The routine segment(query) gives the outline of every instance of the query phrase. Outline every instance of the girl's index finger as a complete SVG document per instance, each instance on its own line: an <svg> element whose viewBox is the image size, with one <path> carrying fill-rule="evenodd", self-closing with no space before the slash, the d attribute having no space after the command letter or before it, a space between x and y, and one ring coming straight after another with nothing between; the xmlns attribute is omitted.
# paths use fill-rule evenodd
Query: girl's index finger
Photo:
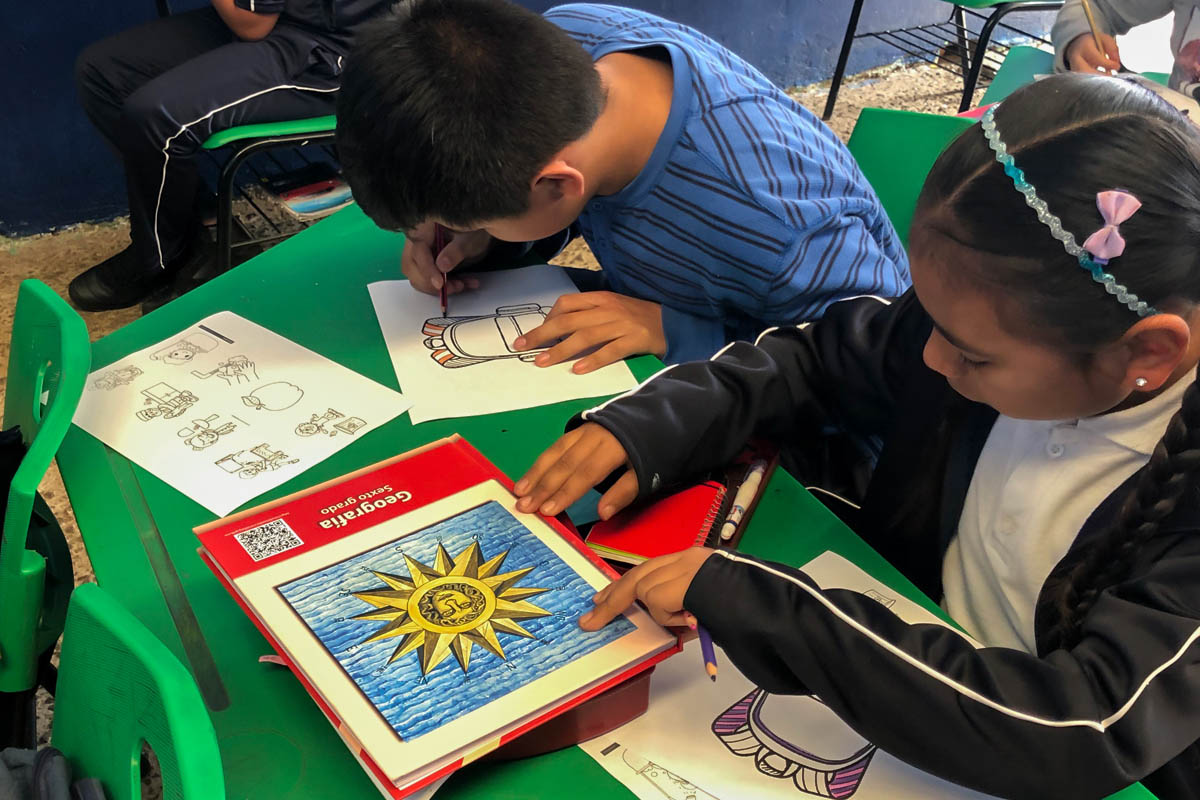
<svg viewBox="0 0 1200 800"><path fill-rule="evenodd" d="M637 597L639 583L646 580L653 580L652 575L671 559L667 556L648 560L635 566L600 592L593 598L594 608L579 618L579 625L585 630L597 630L605 625L632 605Z"/></svg>
<svg viewBox="0 0 1200 800"><path fill-rule="evenodd" d="M639 576L632 570L605 589L596 600L594 608L579 618L579 626L585 630L598 630L620 614L633 603L636 596L636 587Z"/></svg>

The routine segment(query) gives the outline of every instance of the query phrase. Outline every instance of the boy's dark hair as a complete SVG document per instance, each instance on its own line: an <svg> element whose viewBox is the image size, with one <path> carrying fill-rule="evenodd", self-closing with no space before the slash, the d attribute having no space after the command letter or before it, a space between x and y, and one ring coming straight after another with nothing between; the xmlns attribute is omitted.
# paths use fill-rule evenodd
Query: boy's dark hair
<svg viewBox="0 0 1200 800"><path fill-rule="evenodd" d="M1047 78L1013 93L995 112L996 125L1014 160L1049 208L1080 243L1103 224L1096 205L1097 192L1110 189L1128 190L1144 204L1120 229L1128 245L1107 269L1122 283L1156 309L1200 301L1200 128L1147 88L1118 78L1069 74ZM1094 350L1121 337L1139 318L1097 284L1027 206L976 126L962 133L934 164L918 202L913 234L933 232L988 256L955 275L1007 299L1000 315L1038 337L1074 351L1085 361ZM1057 622L1051 632L1051 648L1075 646L1082 637L1082 623L1102 592L1122 581L1165 517L1171 514L1200 467L1200 386L1194 380L1113 524L1072 567L1056 599Z"/></svg>
<svg viewBox="0 0 1200 800"><path fill-rule="evenodd" d="M503 0L408 0L361 31L347 60L337 104L337 146L344 173L359 205L381 228L405 231L430 216L458 228L527 211L532 177L563 147L588 133L603 108L604 94L590 55L564 31L537 14Z"/></svg>

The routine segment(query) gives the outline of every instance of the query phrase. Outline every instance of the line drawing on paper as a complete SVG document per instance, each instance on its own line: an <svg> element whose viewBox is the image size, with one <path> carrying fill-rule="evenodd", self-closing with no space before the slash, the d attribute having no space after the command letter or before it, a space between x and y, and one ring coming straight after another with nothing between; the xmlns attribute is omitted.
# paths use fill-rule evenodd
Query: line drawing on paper
<svg viewBox="0 0 1200 800"><path fill-rule="evenodd" d="M550 308L536 303L498 307L493 315L430 318L425 321L422 327L424 345L430 350L432 359L445 368L459 368L504 359L516 359L530 363L540 352L548 348L520 351L513 348L513 341L544 323Z"/></svg>
<svg viewBox="0 0 1200 800"><path fill-rule="evenodd" d="M189 390L179 390L164 382L159 382L148 388L140 391L145 398L144 404L146 407L136 412L137 418L143 421L147 421L158 418L171 419L182 415L200 399Z"/></svg>
<svg viewBox="0 0 1200 800"><path fill-rule="evenodd" d="M875 600L885 607L890 608L894 605L896 601L894 597L887 596L873 589L869 589L863 592L863 594L868 597Z"/></svg>
<svg viewBox="0 0 1200 800"><path fill-rule="evenodd" d="M867 743L853 753L828 756L818 754L774 731L764 719L764 709L768 701L793 705L810 702L823 705L814 695L776 696L756 688L737 701L714 720L710 729L734 755L752 758L759 773L773 778L790 779L801 793L840 800L850 797L856 792L877 749L874 744Z"/></svg>
<svg viewBox="0 0 1200 800"><path fill-rule="evenodd" d="M200 451L216 443L220 437L233 432L238 427L234 422L228 422L218 425L213 424L218 418L217 413L206 417L192 420L190 426L177 431L177 436L183 439L185 444L189 446L195 451Z"/></svg>
<svg viewBox="0 0 1200 800"><path fill-rule="evenodd" d="M219 363L216 368L205 372L193 369L190 374L201 379L207 379L215 376L223 380L228 385L248 383L258 379L255 363L244 355L235 355L226 360Z"/></svg>
<svg viewBox="0 0 1200 800"><path fill-rule="evenodd" d="M614 741L601 751L601 755L608 756L616 750L620 749L621 763L647 781L665 797L671 800L719 800L716 796L698 787L677 774L670 771L661 765L649 760Z"/></svg>
<svg viewBox="0 0 1200 800"><path fill-rule="evenodd" d="M335 428L345 433L352 435L356 434L358 430L366 426L366 421L358 417L352 416L333 424Z"/></svg>
<svg viewBox="0 0 1200 800"><path fill-rule="evenodd" d="M334 409L330 408L323 415L312 414L309 420L298 424L294 431L297 435L306 437L315 435L319 433L331 436L335 436L337 431L328 431L324 424L340 418L344 415Z"/></svg>
<svg viewBox="0 0 1200 800"><path fill-rule="evenodd" d="M97 376L91 388L101 390L110 391L119 387L131 384L135 379L145 373L139 367L131 365L110 370Z"/></svg>
<svg viewBox="0 0 1200 800"><path fill-rule="evenodd" d="M274 450L267 442L254 447L228 454L213 463L228 473L234 474L243 479L249 479L267 471L274 471L284 466L297 463L299 459L291 458L283 451Z"/></svg>
<svg viewBox="0 0 1200 800"><path fill-rule="evenodd" d="M366 425L365 421L358 417L351 416L340 419L346 415L330 407L324 414L319 415L315 413L311 415L309 420L296 425L295 432L298 436L309 437L318 434L324 434L332 437L341 432L352 435ZM327 423L332 424L334 430L330 430L326 427Z"/></svg>
<svg viewBox="0 0 1200 800"><path fill-rule="evenodd" d="M151 360L158 360L168 364L178 365L190 363L198 355L212 351L218 346L218 342L212 337L204 333L191 333L169 344L150 355Z"/></svg>
<svg viewBox="0 0 1200 800"><path fill-rule="evenodd" d="M235 344L234 340L222 334L215 330L204 325L197 325L198 328L224 341L229 344Z"/></svg>
<svg viewBox="0 0 1200 800"><path fill-rule="evenodd" d="M287 381L277 381L260 386L247 395L241 397L243 404L256 410L280 411L290 408L296 404L304 395L303 389Z"/></svg>

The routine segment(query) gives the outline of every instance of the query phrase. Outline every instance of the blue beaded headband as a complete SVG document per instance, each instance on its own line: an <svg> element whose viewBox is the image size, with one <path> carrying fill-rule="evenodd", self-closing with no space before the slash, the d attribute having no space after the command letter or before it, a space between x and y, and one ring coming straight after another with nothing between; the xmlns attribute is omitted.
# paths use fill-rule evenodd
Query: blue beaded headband
<svg viewBox="0 0 1200 800"><path fill-rule="evenodd" d="M1034 187L1026 179L1023 171L1016 166L1013 158L1007 151L1007 146L1002 140L995 124L994 115L997 106L991 106L983 116L981 125L990 148L994 151L996 159L1013 182L1015 187L1024 197L1025 203L1036 212L1039 221L1048 226L1053 237L1062 243L1066 252L1077 258L1080 266L1088 271L1094 281L1102 285L1106 291L1140 317L1156 314L1156 310L1122 285L1117 283L1115 277L1104 269L1108 259L1097 259L1077 243L1073 234L1063 229L1060 218L1050 212L1045 201L1038 196Z"/></svg>

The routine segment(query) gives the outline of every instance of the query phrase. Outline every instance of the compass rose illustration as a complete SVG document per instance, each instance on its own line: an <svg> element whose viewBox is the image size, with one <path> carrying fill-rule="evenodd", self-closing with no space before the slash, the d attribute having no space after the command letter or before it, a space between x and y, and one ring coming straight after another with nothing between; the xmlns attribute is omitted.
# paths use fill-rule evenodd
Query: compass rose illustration
<svg viewBox="0 0 1200 800"><path fill-rule="evenodd" d="M498 572L509 553L506 549L486 561L478 543L474 542L453 559L440 542L432 568L404 554L409 577L372 571L385 585L351 594L375 608L351 618L358 620L378 620L386 623L359 644L365 644L393 637L403 637L388 660L388 664L416 651L423 676L453 653L463 673L467 672L473 646L477 645L507 661L498 634L503 633L528 638L534 636L517 621L547 616L552 613L525 600L549 590L545 588L515 586L533 567L503 573Z"/></svg>

